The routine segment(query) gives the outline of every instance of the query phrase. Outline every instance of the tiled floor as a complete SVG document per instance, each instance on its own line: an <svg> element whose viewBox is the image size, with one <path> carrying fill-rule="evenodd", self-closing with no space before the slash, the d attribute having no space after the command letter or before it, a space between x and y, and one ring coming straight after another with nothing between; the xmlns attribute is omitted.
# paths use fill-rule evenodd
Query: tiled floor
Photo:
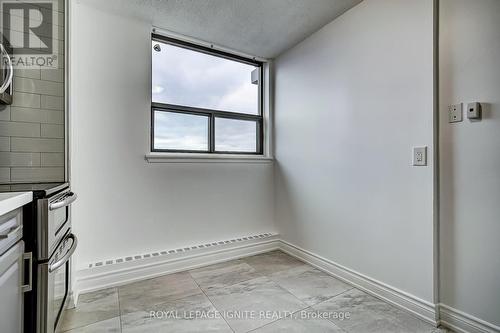
<svg viewBox="0 0 500 333"><path fill-rule="evenodd" d="M423 332L428 333L441 331L422 321L336 279L279 251L267 253L193 270L164 276L80 296L77 308L68 310L61 325L62 330L73 333L130 332L253 332L257 333L272 332L384 332Z"/></svg>

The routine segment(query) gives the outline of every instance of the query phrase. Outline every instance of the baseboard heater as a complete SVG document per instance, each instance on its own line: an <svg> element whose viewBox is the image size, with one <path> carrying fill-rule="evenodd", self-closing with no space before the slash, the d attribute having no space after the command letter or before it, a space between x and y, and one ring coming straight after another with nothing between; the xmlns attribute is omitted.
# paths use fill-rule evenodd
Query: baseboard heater
<svg viewBox="0 0 500 333"><path fill-rule="evenodd" d="M120 258L99 261L87 264L87 268L89 269L130 262L139 261L147 259L163 257L166 259L170 256L178 254L186 254L190 252L194 253L198 250L205 250L232 244L235 245L242 245L247 242L257 240L261 240L277 236L273 233L266 233L262 234L247 236L228 240L224 240L185 247L173 249L159 251L143 254L133 255Z"/></svg>

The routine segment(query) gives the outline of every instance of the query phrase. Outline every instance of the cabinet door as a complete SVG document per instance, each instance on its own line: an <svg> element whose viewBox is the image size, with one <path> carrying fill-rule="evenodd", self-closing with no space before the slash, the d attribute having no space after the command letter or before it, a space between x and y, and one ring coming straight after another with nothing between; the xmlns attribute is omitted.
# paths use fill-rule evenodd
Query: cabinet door
<svg viewBox="0 0 500 333"><path fill-rule="evenodd" d="M0 298L1 302L0 313L1 332L10 333L17 333L22 332L23 326L23 294L22 290L23 278L23 263L24 243L21 241L0 256Z"/></svg>

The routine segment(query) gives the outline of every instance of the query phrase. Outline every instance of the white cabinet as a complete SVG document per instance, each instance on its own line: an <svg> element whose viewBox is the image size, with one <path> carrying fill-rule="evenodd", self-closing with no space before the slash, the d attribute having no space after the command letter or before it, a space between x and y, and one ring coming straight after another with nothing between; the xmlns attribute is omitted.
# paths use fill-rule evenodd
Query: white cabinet
<svg viewBox="0 0 500 333"><path fill-rule="evenodd" d="M19 333L23 332L23 308L24 292L31 290L31 260L27 266L29 272L28 285L23 285L25 277L24 270L24 265L25 259L32 259L30 254L24 254L25 247L22 238L23 225L22 222L22 210L19 208L11 211L0 216L0 332L5 333Z"/></svg>
<svg viewBox="0 0 500 333"><path fill-rule="evenodd" d="M0 318L1 332L8 333L18 333L22 332L23 324L23 292L22 288L23 282L23 267L24 241L19 241L6 252L0 255Z"/></svg>

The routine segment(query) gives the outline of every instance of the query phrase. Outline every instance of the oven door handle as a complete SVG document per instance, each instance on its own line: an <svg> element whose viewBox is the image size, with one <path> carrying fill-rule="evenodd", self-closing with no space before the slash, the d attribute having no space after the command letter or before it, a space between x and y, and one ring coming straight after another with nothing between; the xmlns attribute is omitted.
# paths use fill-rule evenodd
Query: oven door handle
<svg viewBox="0 0 500 333"><path fill-rule="evenodd" d="M59 268L67 262L72 255L76 249L78 241L77 237L73 234L72 233L67 236L67 238L71 238L73 241L72 246L62 258L56 262L50 265L49 266L49 273L51 273Z"/></svg>
<svg viewBox="0 0 500 333"><path fill-rule="evenodd" d="M71 194L67 196L64 200L57 202L49 204L49 210L54 210L65 207L69 205L74 202L77 198L77 196L75 193L71 192Z"/></svg>

